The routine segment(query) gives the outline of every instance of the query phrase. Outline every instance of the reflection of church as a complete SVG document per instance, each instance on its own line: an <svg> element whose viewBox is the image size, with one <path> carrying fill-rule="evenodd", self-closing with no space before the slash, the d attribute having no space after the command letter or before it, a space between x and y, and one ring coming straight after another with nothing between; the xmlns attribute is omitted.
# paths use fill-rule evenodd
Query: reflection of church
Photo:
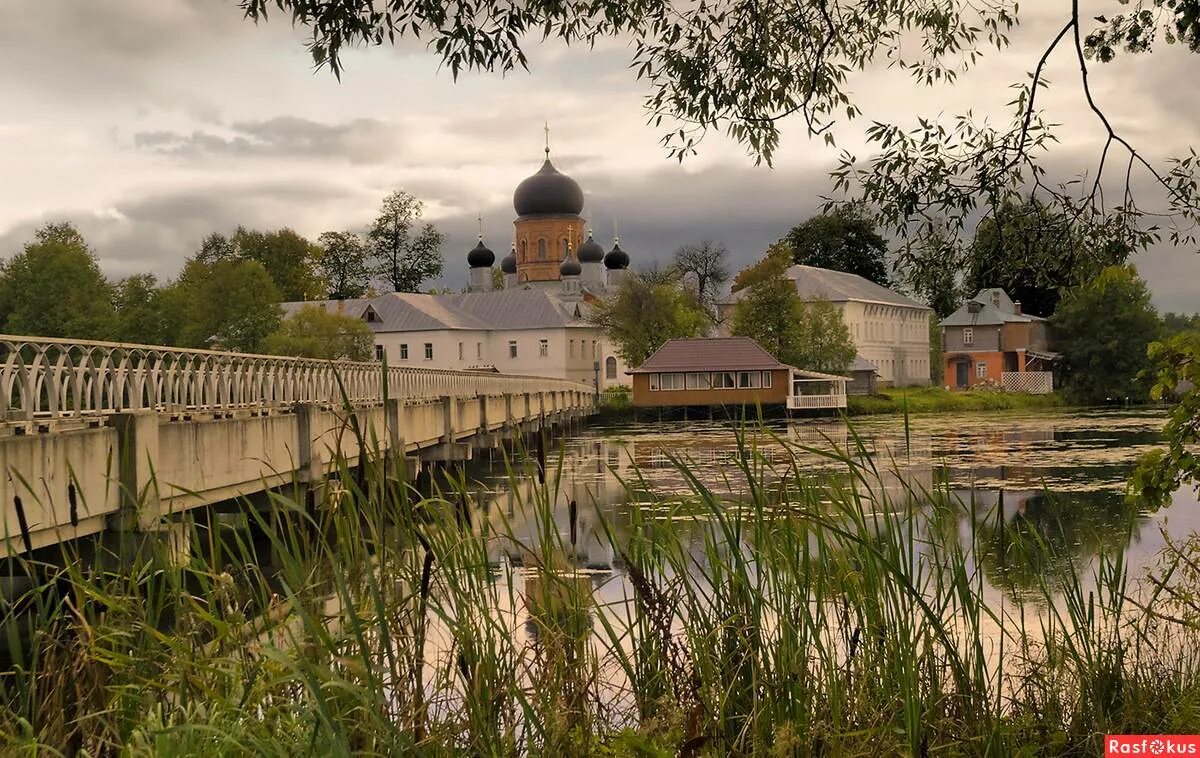
<svg viewBox="0 0 1200 758"><path fill-rule="evenodd" d="M503 288L494 287L496 256L480 234L478 244L466 254L471 277L468 291L450 294L396 293L352 300L284 303L285 315L291 315L308 304L365 320L374 333L375 356L393 366L446 369L494 371L507 374L565 378L601 388L628 383L623 363L602 329L588 322L589 311L622 279L631 261L616 239L607 254L585 229L583 193L578 183L552 166L548 146L541 170L521 182L514 193L515 233L511 250L500 262Z"/></svg>

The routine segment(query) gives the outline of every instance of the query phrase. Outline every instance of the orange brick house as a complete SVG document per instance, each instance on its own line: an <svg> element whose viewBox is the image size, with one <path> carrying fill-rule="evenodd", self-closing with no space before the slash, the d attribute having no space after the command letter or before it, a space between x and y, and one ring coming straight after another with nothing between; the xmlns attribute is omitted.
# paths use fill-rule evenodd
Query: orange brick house
<svg viewBox="0 0 1200 758"><path fill-rule="evenodd" d="M1022 312L1020 303L1012 300L1002 288L984 289L940 323L942 334L945 384L952 389L965 389L985 383L1019 391L1049 392L1053 385L1053 364L1060 356L1050 350L1051 340L1045 319Z"/></svg>

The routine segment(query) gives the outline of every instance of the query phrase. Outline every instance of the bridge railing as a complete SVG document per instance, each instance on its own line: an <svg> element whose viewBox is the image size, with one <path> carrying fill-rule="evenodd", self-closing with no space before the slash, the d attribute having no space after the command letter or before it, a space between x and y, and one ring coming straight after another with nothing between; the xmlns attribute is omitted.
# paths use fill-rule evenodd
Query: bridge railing
<svg viewBox="0 0 1200 758"><path fill-rule="evenodd" d="M135 410L180 411L286 407L300 403L340 403L345 399L356 405L383 401L385 381L389 398L413 399L566 390L592 392L590 386L562 379L423 368L389 367L385 370L381 363L324 360L93 341L0 335L0 421L30 421L41 418L76 418Z"/></svg>

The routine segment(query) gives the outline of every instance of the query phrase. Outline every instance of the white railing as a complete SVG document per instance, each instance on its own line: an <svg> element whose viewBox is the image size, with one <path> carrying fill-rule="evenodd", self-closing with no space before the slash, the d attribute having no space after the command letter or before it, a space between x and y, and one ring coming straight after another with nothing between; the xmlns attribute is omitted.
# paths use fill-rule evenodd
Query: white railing
<svg viewBox="0 0 1200 758"><path fill-rule="evenodd" d="M338 361L232 353L206 350L18 336L0 335L0 421L30 421L36 418L70 418L149 409L167 412L253 408L279 408L301 403L368 404L384 400L385 371L381 363ZM387 397L407 399L569 391L594 392L590 386L562 379L421 368L388 367L386 374Z"/></svg>
<svg viewBox="0 0 1200 758"><path fill-rule="evenodd" d="M1028 371L1026 372L1001 372L1001 382L1004 390L1010 392L1020 392L1032 394L1049 394L1053 389L1053 373L1046 371Z"/></svg>
<svg viewBox="0 0 1200 758"><path fill-rule="evenodd" d="M842 395L789 395L788 400L788 409L838 409L847 407L846 396Z"/></svg>

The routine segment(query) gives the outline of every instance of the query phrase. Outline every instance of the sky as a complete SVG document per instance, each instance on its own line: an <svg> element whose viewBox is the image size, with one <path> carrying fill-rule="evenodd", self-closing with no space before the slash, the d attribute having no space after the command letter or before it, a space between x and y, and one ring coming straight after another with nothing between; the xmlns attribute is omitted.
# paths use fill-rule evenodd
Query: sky
<svg viewBox="0 0 1200 758"><path fill-rule="evenodd" d="M446 287L466 284L465 258L482 218L486 242L502 256L512 242L512 190L541 165L544 122L550 122L553 162L585 189L585 216L606 248L616 222L635 266L666 261L680 244L712 238L728 245L735 269L754 261L768 245L820 207L838 151L806 136L801 122L784 122L782 144L773 167L756 166L745 150L718 133L706 137L698 154L679 163L669 159L642 106L648 90L628 68L632 50L623 40L607 40L592 50L537 43L529 45L530 71L501 75L467 74L456 81L420 43L347 51L342 81L312 66L301 31L280 19L258 26L245 21L233 0L40 0L36 3L0 0L0 257L12 256L47 220L71 220L86 234L109 277L148 272L171 278L209 232L230 232L238 225L266 229L290 227L314 239L324 230L364 230L385 194L401 188L426 202L426 217L445 232ZM1022 80L1065 18L1068 0L1040 0L1022 5L1022 22L1009 49L991 53L955 86L919 87L895 71L876 69L851 76L849 87L866 116L838 126L838 146L865 158L862 131L872 119L915 124L916 117L949 117L966 110L1005 122L1011 84ZM1181 154L1199 142L1200 104L1195 85L1198 57L1164 45L1153 54L1092 67L1095 95L1116 126L1152 159ZM1053 57L1047 71L1054 85L1041 96L1061 140L1044 161L1053 176L1064 180L1094 169L1103 137L1078 88L1078 68L1066 54ZM1133 258L1163 310L1200 310L1200 254L1163 243ZM1111 10L1113 2L1084 2L1087 16Z"/></svg>

